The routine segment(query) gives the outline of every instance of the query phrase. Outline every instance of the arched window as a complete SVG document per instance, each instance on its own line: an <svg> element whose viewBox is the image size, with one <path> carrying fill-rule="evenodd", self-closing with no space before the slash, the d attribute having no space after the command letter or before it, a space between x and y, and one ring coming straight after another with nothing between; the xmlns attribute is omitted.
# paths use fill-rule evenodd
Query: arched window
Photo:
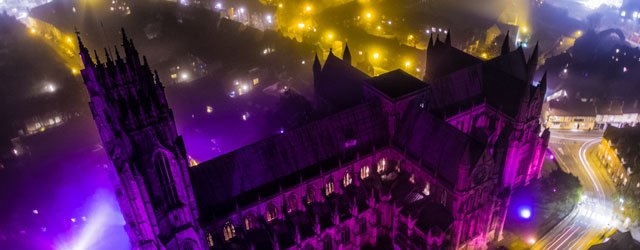
<svg viewBox="0 0 640 250"><path fill-rule="evenodd" d="M246 230L248 231L254 228L254 227L256 220L255 215L252 213L250 213L246 215L244 219L244 225Z"/></svg>
<svg viewBox="0 0 640 250"><path fill-rule="evenodd" d="M297 198L295 194L291 194L287 199L287 212L291 213L292 212L297 210L298 208Z"/></svg>
<svg viewBox="0 0 640 250"><path fill-rule="evenodd" d="M327 196L333 193L334 191L334 181L332 177L329 177L325 185L325 195L327 195Z"/></svg>
<svg viewBox="0 0 640 250"><path fill-rule="evenodd" d="M225 241L228 241L235 237L235 228L231 222L229 221L227 221L224 225L223 229L223 233Z"/></svg>
<svg viewBox="0 0 640 250"><path fill-rule="evenodd" d="M323 250L332 250L333 246L333 241L331 237L327 235L323 241Z"/></svg>
<svg viewBox="0 0 640 250"><path fill-rule="evenodd" d="M273 204L269 204L268 206L267 213L267 221L269 222L277 218L278 216L278 208L274 205Z"/></svg>
<svg viewBox="0 0 640 250"><path fill-rule="evenodd" d="M214 247L215 244L213 236L211 233L207 232L206 235L207 242L209 246L210 247Z"/></svg>
<svg viewBox="0 0 640 250"><path fill-rule="evenodd" d="M307 188L307 193L306 198L307 204L310 204L315 201L315 191L313 186L309 185Z"/></svg>
<svg viewBox="0 0 640 250"><path fill-rule="evenodd" d="M346 171L343 178L343 186L346 187L352 184L352 176L350 171Z"/></svg>
<svg viewBox="0 0 640 250"><path fill-rule="evenodd" d="M169 157L165 152L159 151L153 159L153 164L155 168L160 184L162 191L163 198L167 206L172 206L178 204L178 197L176 188L172 173L171 172L171 162Z"/></svg>
<svg viewBox="0 0 640 250"><path fill-rule="evenodd" d="M430 184L431 183L427 182L426 181L425 186L422 192L424 195L429 196L430 194Z"/></svg>
<svg viewBox="0 0 640 250"><path fill-rule="evenodd" d="M369 177L370 169L371 168L367 165L362 167L361 166L360 172L360 176L362 180L363 180Z"/></svg>
<svg viewBox="0 0 640 250"><path fill-rule="evenodd" d="M380 174L386 170L386 160L387 159L383 158L379 161L381 162L378 162L377 167L377 172Z"/></svg>

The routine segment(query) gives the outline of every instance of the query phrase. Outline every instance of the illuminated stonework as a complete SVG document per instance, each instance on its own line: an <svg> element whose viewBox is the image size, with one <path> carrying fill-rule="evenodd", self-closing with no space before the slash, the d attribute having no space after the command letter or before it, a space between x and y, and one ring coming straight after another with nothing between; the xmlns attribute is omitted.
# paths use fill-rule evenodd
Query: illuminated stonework
<svg viewBox="0 0 640 250"><path fill-rule="evenodd" d="M429 43L426 83L400 70L394 71L372 78L330 53L323 67L317 57L313 65L317 110L326 114L320 119L276 135L189 168L186 155L158 79L152 77L147 65L139 65L129 58L131 42L125 39L126 62L133 61L127 68L140 68L139 86L151 88L150 94L126 95L130 98L108 107L111 95L104 80L102 64L94 64L81 46L85 69L83 75L92 98L92 109L106 147L120 175L124 190L129 199L121 199L121 205L131 228L147 230L130 234L133 242L152 242L170 249L177 249L166 231L186 230L189 234L175 234L177 240L189 239L207 244L211 249L351 249L375 247L386 249L485 249L488 242L500 239L512 188L538 178L549 138L548 130L541 133L539 119L546 86L546 77L536 86L531 85L537 64L537 51L526 61L521 48L511 52L507 44L502 56L488 61L480 60L452 47L450 33L444 42L433 38ZM123 130L122 126L135 126L136 122L169 130L168 135L153 131ZM168 226L163 221L162 211L173 213L179 218ZM140 110L129 102L149 104L149 108ZM139 147L141 136L151 147ZM168 181L151 173L174 177ZM179 201L184 206L165 206ZM129 185L147 180L146 185ZM121 58L116 65L126 64Z"/></svg>

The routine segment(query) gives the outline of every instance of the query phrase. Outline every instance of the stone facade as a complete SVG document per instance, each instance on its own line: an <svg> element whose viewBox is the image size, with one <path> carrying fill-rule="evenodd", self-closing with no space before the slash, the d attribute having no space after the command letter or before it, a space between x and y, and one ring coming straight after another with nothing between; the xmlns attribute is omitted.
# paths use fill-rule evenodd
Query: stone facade
<svg viewBox="0 0 640 250"><path fill-rule="evenodd" d="M115 47L115 60L105 48L106 60L103 64L95 52L95 63L79 37L80 55L85 68L80 72L90 95L90 108L105 149L111 160L119 178L116 191L117 198L126 222L126 230L135 249L202 249L204 245L201 231L196 223L197 214L196 205L187 171L188 163L182 138L177 133L172 111L167 104L163 86L157 74L153 74L145 58L142 63L134 46L122 29L124 56L123 59Z"/></svg>
<svg viewBox="0 0 640 250"><path fill-rule="evenodd" d="M146 62L141 66L131 40L123 39L127 59L108 60L107 64L93 63L81 43L81 53L86 69L82 71L92 99L91 107L104 144L121 178L120 201L134 245L139 248L198 249L208 247L212 249L369 249L373 248L428 249L485 249L488 243L500 239L512 188L538 178L549 138L548 129L541 133L540 114L546 89L546 77L534 84L533 77L537 63L537 48L527 61L521 49L510 51L507 44L502 56L484 62L452 47L450 34L444 42L431 39L427 53L428 66L425 82L398 70L370 78L346 62L330 53L323 67L316 56L313 68L317 108L326 114L322 118L286 132L263 140L189 168L181 139L177 134L159 79L153 77ZM172 201L180 201L178 206L167 206ZM152 171L159 166L166 171Z"/></svg>

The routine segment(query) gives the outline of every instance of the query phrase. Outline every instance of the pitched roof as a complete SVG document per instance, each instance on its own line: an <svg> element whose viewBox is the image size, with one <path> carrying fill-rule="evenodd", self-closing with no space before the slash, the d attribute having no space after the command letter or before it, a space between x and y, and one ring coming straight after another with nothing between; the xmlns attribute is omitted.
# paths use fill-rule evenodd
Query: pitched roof
<svg viewBox="0 0 640 250"><path fill-rule="evenodd" d="M562 100L560 101L554 100L549 102L550 115L561 116L591 116L596 117L596 106L591 102L583 102L579 100Z"/></svg>
<svg viewBox="0 0 640 250"><path fill-rule="evenodd" d="M409 156L420 162L425 167L451 184L452 187L456 185L461 165L467 165L472 167L477 163L484 151L485 146L446 122L436 117L415 103L411 103L408 107L402 120L398 126L393 141L395 145L405 150Z"/></svg>
<svg viewBox="0 0 640 250"><path fill-rule="evenodd" d="M319 82L316 83L316 90L318 95L325 99L338 110L343 110L361 103L362 101L362 89L364 81L369 78L365 73L350 65L337 57L332 53L330 53L319 75Z"/></svg>
<svg viewBox="0 0 640 250"><path fill-rule="evenodd" d="M363 104L353 108L333 115L301 127L247 146L208 161L189 169L193 188L201 215L205 218L210 218L218 205L232 200L242 194L255 192L259 188L278 181L295 173L302 173L308 167L320 164L324 161L342 157L349 151L367 151L375 145L381 146L388 142L388 135L385 119L379 107L373 104ZM345 141L355 141L356 145L347 147Z"/></svg>
<svg viewBox="0 0 640 250"><path fill-rule="evenodd" d="M483 61L482 60L468 54L463 51L451 46L446 45L442 42L436 40L433 47L427 51L427 73L431 79L433 79L444 76L459 70L479 64Z"/></svg>
<svg viewBox="0 0 640 250"><path fill-rule="evenodd" d="M481 103L486 101L486 103L508 115L515 118L519 110L519 105L522 99L527 92L527 87L531 90L535 89L526 78L526 66L521 50L516 50L492 60L454 72L446 76L435 79L430 82L430 108L436 113L443 114L457 112L460 107L467 106L473 103ZM528 92L531 95L535 92Z"/></svg>
<svg viewBox="0 0 640 250"><path fill-rule="evenodd" d="M366 81L368 84L391 99L399 98L419 90L425 89L427 85L422 81L412 76L400 69L392 71L370 79Z"/></svg>

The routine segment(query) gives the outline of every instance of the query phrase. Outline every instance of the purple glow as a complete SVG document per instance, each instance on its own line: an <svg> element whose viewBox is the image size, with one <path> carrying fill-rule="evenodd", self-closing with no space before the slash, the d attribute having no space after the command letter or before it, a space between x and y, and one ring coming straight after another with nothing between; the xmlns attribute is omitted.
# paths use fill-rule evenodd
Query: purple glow
<svg viewBox="0 0 640 250"><path fill-rule="evenodd" d="M532 214L531 209L527 207L524 207L519 209L519 213L520 217L524 219L528 219L530 218Z"/></svg>
<svg viewBox="0 0 640 250"><path fill-rule="evenodd" d="M552 154L550 154L549 157L550 160L554 160L555 158L556 157Z"/></svg>

